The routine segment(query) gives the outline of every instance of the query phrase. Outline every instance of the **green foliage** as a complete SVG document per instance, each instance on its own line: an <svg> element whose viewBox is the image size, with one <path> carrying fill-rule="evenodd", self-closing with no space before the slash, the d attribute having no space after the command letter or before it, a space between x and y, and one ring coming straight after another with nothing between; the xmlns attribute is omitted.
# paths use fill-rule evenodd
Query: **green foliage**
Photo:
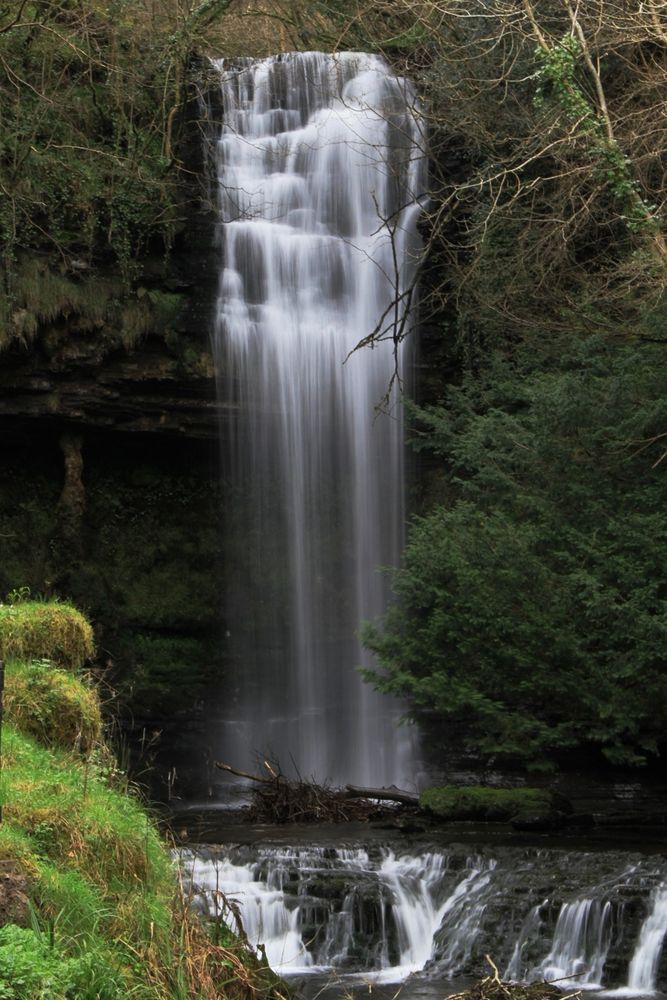
<svg viewBox="0 0 667 1000"><path fill-rule="evenodd" d="M0 604L0 658L7 660L20 660L47 659L60 666L72 669L80 669L86 660L94 656L94 645L92 627L83 614L72 605L58 600L40 601L27 599L16 603Z"/></svg>
<svg viewBox="0 0 667 1000"><path fill-rule="evenodd" d="M552 349L518 362L495 356L482 369L448 390L442 405L415 412L417 446L434 451L444 468L441 504L412 524L403 564L393 579L397 600L380 625L367 625L363 637L385 670L371 675L379 689L409 696L415 704L466 724L468 745L481 753L516 758L535 768L547 766L561 750L596 745L612 763L642 763L662 746L667 715L667 678L664 671L667 606L662 580L667 544L664 522L664 428L667 423L667 384L660 346L617 342L600 339L566 345L558 362Z"/></svg>
<svg viewBox="0 0 667 1000"><path fill-rule="evenodd" d="M420 795L419 800L421 808L428 810L444 821L477 820L492 822L504 822L516 817L537 816L548 816L555 811L554 798L549 790L534 788L502 789L479 786L453 787L447 786L426 788Z"/></svg>
<svg viewBox="0 0 667 1000"><path fill-rule="evenodd" d="M167 235L170 219L163 217L165 202L173 201L168 160L163 151L165 72L173 72L163 30L150 21L148 6L95 2L84 9L53 2L29 5L16 25L0 37L4 56L0 78L3 111L0 124L2 180L7 200L1 235L7 254L50 243L50 249L64 254L82 254L85 261L99 246L110 248L123 268L129 268L131 255L156 228ZM161 71L160 62L167 56L167 63Z"/></svg>
<svg viewBox="0 0 667 1000"><path fill-rule="evenodd" d="M193 4L186 0L136 0L96 0L82 5L47 0L37 3L4 6L0 13L0 208L0 347L14 339L28 344L43 321L74 321L77 329L94 332L105 322L119 330L123 343L134 343L155 312L158 329L164 318L151 302L131 296L141 273L141 261L149 252L159 259L168 254L192 193L187 186L192 183L178 155L179 142L186 129L186 110L192 94L186 72L197 46L205 43L210 23L224 14L230 0ZM100 265L115 277L100 278L97 269Z"/></svg>
<svg viewBox="0 0 667 1000"><path fill-rule="evenodd" d="M63 997L76 997L80 1000L119 1000L125 995L127 987L119 970L113 968L106 957L98 952L66 958L60 950L49 943L45 936L28 929L20 928L10 924L0 928L0 999L5 1000L59 1000Z"/></svg>
<svg viewBox="0 0 667 1000"><path fill-rule="evenodd" d="M582 47L580 41L568 32L556 44L539 46L536 51L538 88L535 93L535 107L544 107L545 93L562 108L566 119L570 125L582 131L588 138L590 144L589 157L599 164L594 174L600 184L607 187L624 212L622 217L631 232L638 232L642 226L655 233L658 228L657 218L653 214L657 206L647 204L642 197L639 182L632 172L633 168L631 159L625 155L615 138L610 137L600 113L595 110L584 92L585 76L582 70Z"/></svg>

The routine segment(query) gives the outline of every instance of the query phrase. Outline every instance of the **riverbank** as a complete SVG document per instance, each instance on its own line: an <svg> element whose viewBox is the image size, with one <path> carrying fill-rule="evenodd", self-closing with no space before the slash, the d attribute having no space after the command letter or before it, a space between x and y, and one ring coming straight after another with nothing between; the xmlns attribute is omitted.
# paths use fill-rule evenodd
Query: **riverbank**
<svg viewBox="0 0 667 1000"><path fill-rule="evenodd" d="M82 667L93 651L91 626L78 611L65 603L32 601L23 593L15 593L10 604L0 605L0 659L5 658L5 722L2 733L2 822L0 826L0 995L15 1000L67 1000L125 1000L211 1000L220 996L262 998L282 995L280 981L236 933L215 925L214 931L192 913L169 847L104 739L98 691Z"/></svg>

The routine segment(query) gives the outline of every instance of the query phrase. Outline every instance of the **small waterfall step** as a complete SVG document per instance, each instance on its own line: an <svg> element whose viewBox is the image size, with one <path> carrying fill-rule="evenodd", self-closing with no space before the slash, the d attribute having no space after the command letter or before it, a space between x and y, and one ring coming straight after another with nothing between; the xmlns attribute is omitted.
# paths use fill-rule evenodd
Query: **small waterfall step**
<svg viewBox="0 0 667 1000"><path fill-rule="evenodd" d="M398 982L415 973L437 981L488 974L485 955L492 955L506 979L521 981L560 980L564 989L606 990L633 996L647 996L667 987L667 961L661 959L667 927L667 859L616 852L590 852L524 848L439 848L431 845L410 849L384 844L340 846L304 844L293 846L259 844L223 849L204 848L181 852L181 864L200 908L212 917L234 922L226 909L226 897L238 907L250 942L265 945L270 964L283 975L333 970L340 976L360 974L387 982Z"/></svg>

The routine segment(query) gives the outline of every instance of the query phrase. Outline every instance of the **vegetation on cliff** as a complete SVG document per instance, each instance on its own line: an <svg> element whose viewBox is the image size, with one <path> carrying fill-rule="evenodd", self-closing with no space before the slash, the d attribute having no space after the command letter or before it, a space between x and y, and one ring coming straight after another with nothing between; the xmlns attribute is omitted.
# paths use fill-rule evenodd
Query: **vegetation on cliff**
<svg viewBox="0 0 667 1000"><path fill-rule="evenodd" d="M424 403L412 411L413 437L428 478L426 513L412 524L402 568L393 576L397 600L382 622L367 625L364 639L382 664L372 677L380 689L402 695L464 736L470 750L539 768L550 767L564 752L593 746L614 764L644 764L664 747L667 694L663 660L667 617L662 567L667 552L661 512L665 503L665 229L664 116L659 113L667 89L667 23L664 4L622 5L603 0L584 5L524 2L420 3L399 0L381 7L403 26L395 40L422 80L434 154L433 201L425 222L427 253L422 273L426 319Z"/></svg>
<svg viewBox="0 0 667 1000"><path fill-rule="evenodd" d="M421 296L425 319L445 307L456 311L457 331L469 348L562 332L634 333L637 325L664 321L664 292L667 279L667 251L665 241L664 97L667 86L667 16L663 3L621 4L608 0L587 3L475 0L462 6L457 0L380 0L371 11L360 1L322 2L318 5L339 27L338 45L359 44L380 49L419 81L429 132L425 153L431 160L430 205L423 227L427 239L426 296Z"/></svg>
<svg viewBox="0 0 667 1000"><path fill-rule="evenodd" d="M62 1000L75 996L81 1000L119 1000L128 996L149 1000L272 995L277 981L225 927L216 928L216 942L188 911L170 853L99 733L99 704L89 683L69 671L66 689L58 683L63 672L44 660L63 648L55 631L43 630L43 610L57 609L60 617L70 616L73 631L81 627L81 617L75 609L33 602L17 605L33 653L40 661L7 662L6 724L3 728L3 821L0 827L0 853L3 869L0 881L0 995L8 1000ZM81 727L63 725L62 720L75 720L74 697L77 687ZM44 702L32 699L35 676L46 693ZM5 638L7 614L0 615L0 637ZM98 720L96 733L86 728L92 714ZM38 632L45 641L35 643Z"/></svg>
<svg viewBox="0 0 667 1000"><path fill-rule="evenodd" d="M84 4L63 0L17 1L0 4L0 250L2 289L0 300L0 346L14 339L29 344L42 326L60 321L93 335L106 325L116 329L120 342L129 342L164 321L164 293L146 286L145 260L164 258L193 203L179 146L186 125L195 134L198 113L189 66L210 22L224 12L230 0L135 2L100 0Z"/></svg>

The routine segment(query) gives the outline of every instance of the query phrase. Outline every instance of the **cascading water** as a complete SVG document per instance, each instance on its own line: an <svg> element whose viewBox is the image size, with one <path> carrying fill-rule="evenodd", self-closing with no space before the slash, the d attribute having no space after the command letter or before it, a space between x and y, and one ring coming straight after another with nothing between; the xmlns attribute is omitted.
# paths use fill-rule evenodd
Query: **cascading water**
<svg viewBox="0 0 667 1000"><path fill-rule="evenodd" d="M611 942L611 924L612 908L610 902L597 899L583 899L564 904L559 912L550 952L529 978L560 982L571 981L579 988L590 985L600 985L607 956Z"/></svg>
<svg viewBox="0 0 667 1000"><path fill-rule="evenodd" d="M360 976L393 983L424 969L432 982L489 973L485 955L491 955L506 979L527 980L558 979L566 993L581 988L606 988L623 995L644 996L667 984L667 969L660 970L659 961L667 928L666 859L645 857L628 864L627 855L510 848L469 852L462 848L401 850L378 844L349 848L309 845L294 847L263 845L182 852L181 860L186 877L201 908L212 918L223 916L233 927L235 919L226 907L223 892L238 909L251 944L263 943L271 965L283 974L316 974L330 969L340 976Z"/></svg>
<svg viewBox="0 0 667 1000"><path fill-rule="evenodd" d="M649 993L655 991L658 966L667 932L667 885L663 884L655 891L652 908L641 929L637 948L630 964L628 978L628 992Z"/></svg>
<svg viewBox="0 0 667 1000"><path fill-rule="evenodd" d="M292 761L306 776L367 784L409 782L411 734L391 729L402 708L364 685L355 668L370 665L355 636L361 620L377 618L386 605L386 584L378 569L398 563L403 519L403 446L401 412L392 378L403 354L392 338L347 356L372 331L405 332L418 248L416 231L424 168L413 88L375 55L299 53L228 67L218 62L222 83L223 126L214 148L218 179L222 271L214 345L226 399L235 401L236 417L226 443L228 458L227 563L236 569L225 601L229 656L235 671L218 751L243 767L253 763L256 753L275 756L286 771Z"/></svg>

